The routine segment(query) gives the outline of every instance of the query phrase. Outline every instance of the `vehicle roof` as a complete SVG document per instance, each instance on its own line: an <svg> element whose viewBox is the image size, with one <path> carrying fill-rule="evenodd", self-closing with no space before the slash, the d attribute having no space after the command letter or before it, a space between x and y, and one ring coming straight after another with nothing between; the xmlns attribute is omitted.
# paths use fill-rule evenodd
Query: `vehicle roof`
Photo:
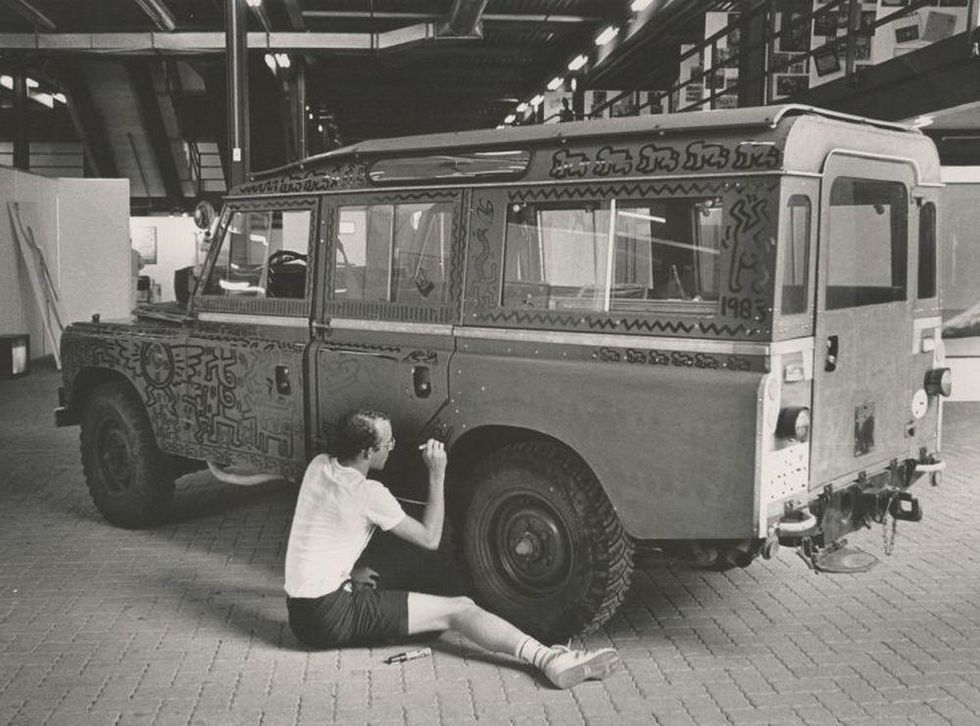
<svg viewBox="0 0 980 726"><path fill-rule="evenodd" d="M798 104L778 105L545 124L367 140L252 175L251 181L233 190L229 196L254 194L257 182L348 164L401 155L406 157L466 150L529 149L544 147L556 148L569 142L587 142L591 138L624 139L631 137L715 137L731 132L733 139L740 130L756 142L776 141L787 144L793 127L802 119L830 122L818 147L836 144L853 137L842 133L836 128L864 129L871 135L884 131L923 141L926 147L931 144L926 136L911 126L850 115ZM795 150L803 149L807 143L816 142L814 125L803 134L811 137L793 145ZM916 145L907 147L914 156L922 156ZM812 166L814 159L808 157L804 166ZM812 157L813 148L803 156ZM931 171L922 175L931 178Z"/></svg>

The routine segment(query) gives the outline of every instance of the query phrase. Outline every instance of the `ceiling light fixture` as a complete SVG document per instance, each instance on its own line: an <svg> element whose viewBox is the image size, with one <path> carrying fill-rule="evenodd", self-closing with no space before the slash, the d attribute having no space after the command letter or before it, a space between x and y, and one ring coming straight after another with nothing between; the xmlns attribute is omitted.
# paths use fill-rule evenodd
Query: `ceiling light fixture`
<svg viewBox="0 0 980 726"><path fill-rule="evenodd" d="M631 12L637 13L641 12L652 4L653 0L633 0L630 6Z"/></svg>
<svg viewBox="0 0 980 726"><path fill-rule="evenodd" d="M567 67L569 71L576 71L580 69L585 66L588 61L588 57L586 55L582 54L570 61Z"/></svg>
<svg viewBox="0 0 980 726"><path fill-rule="evenodd" d="M613 26L609 26L596 37L594 42L598 47L606 44L613 40L618 35L619 29Z"/></svg>
<svg viewBox="0 0 980 726"><path fill-rule="evenodd" d="M276 53L275 56L276 60L281 68L289 68L291 64L290 59L287 53Z"/></svg>
<svg viewBox="0 0 980 726"><path fill-rule="evenodd" d="M274 74L277 69L277 63L275 55L270 53L271 54L265 54L264 59L265 63Z"/></svg>
<svg viewBox="0 0 980 726"><path fill-rule="evenodd" d="M514 114L509 114L509 115L505 117L504 122L506 124L512 124L516 119L516 115Z"/></svg>
<svg viewBox="0 0 980 726"><path fill-rule="evenodd" d="M535 108L542 103L544 99L543 95L539 94L533 97L529 102L531 106Z"/></svg>
<svg viewBox="0 0 980 726"><path fill-rule="evenodd" d="M14 86L14 80L12 76L8 75L0 75L0 86L12 90Z"/></svg>
<svg viewBox="0 0 980 726"><path fill-rule="evenodd" d="M247 5L252 8L259 8L262 4L262 0L246 0Z"/></svg>
<svg viewBox="0 0 980 726"><path fill-rule="evenodd" d="M557 76L550 81L547 85L547 89L553 91L557 90L564 84L564 80L561 76Z"/></svg>
<svg viewBox="0 0 980 726"><path fill-rule="evenodd" d="M516 108L516 112L521 114L528 110L528 103L526 102L521 102Z"/></svg>

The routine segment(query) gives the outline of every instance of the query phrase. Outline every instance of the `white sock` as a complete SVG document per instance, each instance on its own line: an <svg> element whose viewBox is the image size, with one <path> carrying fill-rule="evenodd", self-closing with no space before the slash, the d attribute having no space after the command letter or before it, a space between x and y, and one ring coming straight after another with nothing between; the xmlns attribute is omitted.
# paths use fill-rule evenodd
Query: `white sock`
<svg viewBox="0 0 980 726"><path fill-rule="evenodd" d="M551 649L530 636L527 636L521 640L516 649L514 655L521 661L542 669L546 660L546 656L551 653Z"/></svg>

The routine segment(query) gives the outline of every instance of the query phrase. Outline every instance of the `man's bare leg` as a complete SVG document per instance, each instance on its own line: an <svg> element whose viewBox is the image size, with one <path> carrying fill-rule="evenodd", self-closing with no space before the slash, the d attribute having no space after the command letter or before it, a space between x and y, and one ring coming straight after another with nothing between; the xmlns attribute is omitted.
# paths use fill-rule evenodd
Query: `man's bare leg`
<svg viewBox="0 0 980 726"><path fill-rule="evenodd" d="M450 598L411 592L408 596L408 626L409 634L437 631L455 630L487 651L510 654L540 670L558 687L567 688L589 679L601 679L610 674L619 664L619 657L612 648L595 651L572 651L547 647L503 619L477 606L469 597Z"/></svg>

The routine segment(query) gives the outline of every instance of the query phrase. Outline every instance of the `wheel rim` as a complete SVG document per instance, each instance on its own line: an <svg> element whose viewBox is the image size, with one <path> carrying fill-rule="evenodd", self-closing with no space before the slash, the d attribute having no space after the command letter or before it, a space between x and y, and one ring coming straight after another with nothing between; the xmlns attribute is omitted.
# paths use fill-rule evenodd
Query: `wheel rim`
<svg viewBox="0 0 980 726"><path fill-rule="evenodd" d="M489 530L490 555L496 572L510 588L526 596L538 597L559 591L571 576L572 548L567 528L560 514L544 499L532 493L520 492L504 497L490 513Z"/></svg>
<svg viewBox="0 0 980 726"><path fill-rule="evenodd" d="M97 441L97 447L99 466L106 489L113 494L121 493L129 487L132 479L133 467L133 459L128 438L123 428L116 421L106 421L99 429Z"/></svg>

